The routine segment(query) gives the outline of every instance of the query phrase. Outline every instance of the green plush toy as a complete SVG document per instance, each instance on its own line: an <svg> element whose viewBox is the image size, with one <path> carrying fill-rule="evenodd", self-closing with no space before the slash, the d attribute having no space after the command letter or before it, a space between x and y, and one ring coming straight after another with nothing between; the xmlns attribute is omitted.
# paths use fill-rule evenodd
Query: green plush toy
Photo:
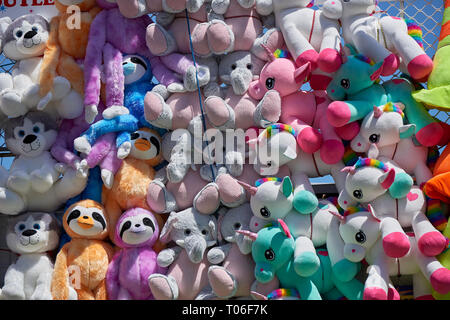
<svg viewBox="0 0 450 320"><path fill-rule="evenodd" d="M438 260L445 268L450 269L450 249L447 245L447 248L438 256L437 257ZM435 299L438 300L450 300L450 292L446 294L441 294L433 290L432 294ZM450 238L450 220L449 223L447 223L446 227L443 233L445 237ZM448 1L448 2L450 6L450 2Z"/></svg>
<svg viewBox="0 0 450 320"><path fill-rule="evenodd" d="M425 104L429 108L434 108L445 111L450 111L450 30L450 0L444 0L444 10L442 23L438 46L434 58L434 67L428 79L427 85L428 89L419 90L413 93L414 99Z"/></svg>

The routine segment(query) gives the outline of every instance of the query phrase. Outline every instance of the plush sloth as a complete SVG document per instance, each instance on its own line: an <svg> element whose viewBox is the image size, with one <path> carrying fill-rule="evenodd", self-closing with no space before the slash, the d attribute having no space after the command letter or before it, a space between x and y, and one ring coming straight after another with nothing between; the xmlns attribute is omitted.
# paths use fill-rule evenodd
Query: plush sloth
<svg viewBox="0 0 450 320"><path fill-rule="evenodd" d="M7 214L17 214L24 211L36 211L51 212L56 210L68 200L80 193L86 187L87 176L79 176L73 168L69 168L56 162L49 151L57 136L57 124L49 114L39 111L32 111L23 116L9 120L5 126L5 139L7 147L16 157L10 168L8 177L0 182L0 213Z"/></svg>
<svg viewBox="0 0 450 320"><path fill-rule="evenodd" d="M113 249L111 245L104 241L107 238L110 226L109 218L103 206L92 200L83 200L75 203L66 210L63 217L63 225L64 229L71 238L71 241L65 244L57 255L51 286L52 295L54 300L67 300L70 296L70 287L72 286L77 293L79 300L107 300L106 277L108 266L113 256Z"/></svg>
<svg viewBox="0 0 450 320"><path fill-rule="evenodd" d="M57 221L53 215L48 213L32 212L9 218L6 231L6 240L8 248L13 252L19 255L17 261L9 267L5 275L4 281L4 285L1 291L1 299L10 300L51 300L52 296L50 291L50 287L53 270L53 263L46 252L56 249L59 241L60 227Z"/></svg>

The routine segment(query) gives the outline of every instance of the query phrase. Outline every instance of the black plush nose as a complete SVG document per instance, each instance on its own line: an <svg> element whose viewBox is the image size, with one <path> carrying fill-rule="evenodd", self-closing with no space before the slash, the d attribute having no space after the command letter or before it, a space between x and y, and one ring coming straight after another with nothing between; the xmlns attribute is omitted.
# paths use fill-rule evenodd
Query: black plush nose
<svg viewBox="0 0 450 320"><path fill-rule="evenodd" d="M37 139L37 136L32 134L29 134L31 135L27 135L23 140L23 143L30 144L33 142Z"/></svg>
<svg viewBox="0 0 450 320"><path fill-rule="evenodd" d="M22 235L25 236L29 237L35 234L36 233L38 232L36 230L28 229L24 231L23 230Z"/></svg>
<svg viewBox="0 0 450 320"><path fill-rule="evenodd" d="M140 224L135 224L135 227L140 227Z"/></svg>
<svg viewBox="0 0 450 320"><path fill-rule="evenodd" d="M24 38L27 39L33 38L37 33L36 31L30 30L32 31L27 31L29 32L25 33Z"/></svg>

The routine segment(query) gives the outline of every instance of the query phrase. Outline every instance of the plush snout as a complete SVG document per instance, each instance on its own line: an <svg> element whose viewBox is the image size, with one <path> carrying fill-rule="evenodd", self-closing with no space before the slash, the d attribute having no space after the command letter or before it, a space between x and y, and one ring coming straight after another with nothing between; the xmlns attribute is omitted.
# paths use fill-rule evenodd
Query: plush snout
<svg viewBox="0 0 450 320"><path fill-rule="evenodd" d="M351 147L355 152L364 153L368 151L369 147L369 145L363 138L359 133L351 142Z"/></svg>
<svg viewBox="0 0 450 320"><path fill-rule="evenodd" d="M206 249L207 245L205 239L197 236L191 236L193 237L186 238L185 241L185 248L188 254L189 259L194 263L200 263L203 259L204 253Z"/></svg>
<svg viewBox="0 0 450 320"><path fill-rule="evenodd" d="M257 263L255 267L255 276L256 280L262 283L266 283L272 280L274 276L273 270L271 265L264 263Z"/></svg>
<svg viewBox="0 0 450 320"><path fill-rule="evenodd" d="M344 257L350 261L353 262L359 262L364 259L366 252L365 248L359 245L355 244L346 244L344 247Z"/></svg>
<svg viewBox="0 0 450 320"><path fill-rule="evenodd" d="M231 77L231 84L233 88L234 93L237 95L242 95L247 92L248 89L253 78L253 74L252 73L249 69L237 68L231 72L230 79Z"/></svg>
<svg viewBox="0 0 450 320"><path fill-rule="evenodd" d="M248 92L251 97L256 100L261 100L266 92L266 91L265 87L262 86L260 81L258 80L254 80L256 81L251 82L248 89Z"/></svg>

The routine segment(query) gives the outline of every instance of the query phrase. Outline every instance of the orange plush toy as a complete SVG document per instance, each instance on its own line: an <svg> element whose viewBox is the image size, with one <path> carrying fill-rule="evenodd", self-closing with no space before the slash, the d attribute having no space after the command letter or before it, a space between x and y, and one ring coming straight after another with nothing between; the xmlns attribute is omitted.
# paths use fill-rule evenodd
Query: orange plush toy
<svg viewBox="0 0 450 320"><path fill-rule="evenodd" d="M79 300L107 300L106 281L106 275L109 263L113 257L114 251L111 245L104 241L107 237L110 229L114 229L110 224L108 216L103 206L92 200L83 200L73 204L68 208L63 217L63 227L72 240L64 245L58 254L55 263L51 286L51 292L54 300L66 300L71 299L71 293L72 287L76 292ZM71 284L69 286L69 275Z"/></svg>
<svg viewBox="0 0 450 320"><path fill-rule="evenodd" d="M71 84L73 89L81 95L84 93L84 76L82 68L76 62L77 59L84 59L89 36L90 26L95 17L102 9L96 5L96 0L60 0L56 0L55 4L60 13L58 16L52 18L50 25L50 35L47 44L47 48L44 54L44 59L41 70L40 83L40 92L41 96L45 96L51 90L53 83L53 79L57 74L68 79ZM74 12L67 10L70 5L76 5L80 10L79 26L75 25Z"/></svg>
<svg viewBox="0 0 450 320"><path fill-rule="evenodd" d="M446 203L450 203L450 151L449 142L437 161L433 171L433 176L425 185L423 189L427 196L433 199L438 199Z"/></svg>
<svg viewBox="0 0 450 320"><path fill-rule="evenodd" d="M131 134L131 150L129 156L123 160L123 163L115 175L113 184L111 189L103 188L102 199L109 216L111 225L110 234L110 239L114 242L115 226L122 213L129 209L137 207L152 211L148 205L146 199L147 192L149 184L155 178L155 171L153 167L157 165L162 161L161 146L161 138L157 132L148 128L143 128ZM158 221L159 227L162 229L165 220L159 215L155 213L155 217ZM158 239L153 249L158 252L164 247Z"/></svg>

